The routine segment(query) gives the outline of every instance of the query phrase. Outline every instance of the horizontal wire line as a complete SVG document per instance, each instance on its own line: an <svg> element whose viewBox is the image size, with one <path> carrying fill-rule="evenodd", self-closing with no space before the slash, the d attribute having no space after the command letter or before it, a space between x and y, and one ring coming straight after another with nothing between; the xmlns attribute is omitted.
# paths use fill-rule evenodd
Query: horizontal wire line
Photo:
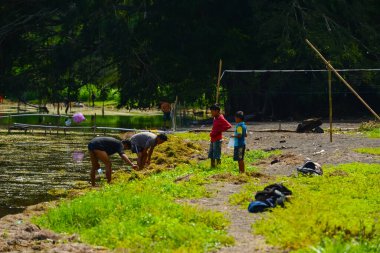
<svg viewBox="0 0 380 253"><path fill-rule="evenodd" d="M294 70L286 69L282 70L278 69L268 69L266 70L225 70L222 72L237 72L235 73L244 72L253 72L257 73L270 72L326 72L330 70L324 69L292 69ZM380 69L336 69L336 71L345 72L364 71L380 71Z"/></svg>

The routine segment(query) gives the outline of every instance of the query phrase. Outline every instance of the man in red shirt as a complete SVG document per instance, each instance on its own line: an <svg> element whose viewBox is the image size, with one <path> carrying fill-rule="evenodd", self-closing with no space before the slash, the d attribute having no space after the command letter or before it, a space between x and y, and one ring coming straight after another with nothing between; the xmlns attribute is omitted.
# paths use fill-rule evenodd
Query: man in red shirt
<svg viewBox="0 0 380 253"><path fill-rule="evenodd" d="M217 104L215 104L210 107L211 113L214 119L213 121L213 125L212 130L210 134L211 140L208 156L211 160L211 167L215 167L216 164L221 164L221 154L222 136L222 132L227 131L230 127L231 129L231 125L224 117L220 112L220 106Z"/></svg>

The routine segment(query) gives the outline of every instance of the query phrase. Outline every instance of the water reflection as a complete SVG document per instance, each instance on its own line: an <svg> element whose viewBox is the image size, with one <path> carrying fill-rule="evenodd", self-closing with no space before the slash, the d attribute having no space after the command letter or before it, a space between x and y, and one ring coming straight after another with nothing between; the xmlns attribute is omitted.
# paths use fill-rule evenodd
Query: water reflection
<svg viewBox="0 0 380 253"><path fill-rule="evenodd" d="M52 135L45 136L43 135L5 135L0 134L0 217L10 213L18 212L26 206L49 200L56 198L48 194L48 190L71 189L77 182L89 183L89 178L90 163L87 152L87 144L93 137L92 135L70 136L65 137ZM117 170L123 168L122 160L117 157L111 157L114 169Z"/></svg>
<svg viewBox="0 0 380 253"><path fill-rule="evenodd" d="M95 125L105 127L127 128L138 129L154 129L163 127L162 115L161 114L157 115L107 115L103 116L85 115L87 119L78 123L63 114L61 117L53 117L48 115L44 116L19 116L11 117L10 122L8 117L0 118L0 126L6 126L9 124L18 123L27 124L50 125L68 126L68 125L72 126L91 127ZM204 117L191 116L187 116L177 117L176 122L178 128L187 127L191 125L193 121L198 120L204 119Z"/></svg>
<svg viewBox="0 0 380 253"><path fill-rule="evenodd" d="M75 150L72 154L72 159L75 161L73 162L79 163L83 161L84 156L84 152L76 150L76 152Z"/></svg>

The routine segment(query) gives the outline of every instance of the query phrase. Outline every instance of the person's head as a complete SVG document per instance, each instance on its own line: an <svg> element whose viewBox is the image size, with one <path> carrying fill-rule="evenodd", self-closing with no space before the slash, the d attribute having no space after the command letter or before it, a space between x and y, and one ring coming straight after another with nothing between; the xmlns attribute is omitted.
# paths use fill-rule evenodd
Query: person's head
<svg viewBox="0 0 380 253"><path fill-rule="evenodd" d="M124 149L131 149L132 144L131 143L130 139L125 139L121 141L123 142L122 143L124 147Z"/></svg>
<svg viewBox="0 0 380 253"><path fill-rule="evenodd" d="M235 121L238 123L244 121L244 115L243 111L237 111L235 114Z"/></svg>
<svg viewBox="0 0 380 253"><path fill-rule="evenodd" d="M168 139L167 135L162 133L162 134L157 135L156 141L157 145L158 145L168 140Z"/></svg>
<svg viewBox="0 0 380 253"><path fill-rule="evenodd" d="M219 104L215 103L217 104L213 104L212 107L211 105L209 109L211 110L211 114L214 118L215 117L219 116L220 112L220 108Z"/></svg>

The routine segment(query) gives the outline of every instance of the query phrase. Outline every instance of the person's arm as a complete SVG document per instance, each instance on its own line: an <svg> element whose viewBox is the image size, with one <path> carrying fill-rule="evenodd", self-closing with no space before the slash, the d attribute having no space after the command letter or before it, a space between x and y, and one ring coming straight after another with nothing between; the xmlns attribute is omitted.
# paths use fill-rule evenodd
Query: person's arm
<svg viewBox="0 0 380 253"><path fill-rule="evenodd" d="M233 126L223 117L222 119L221 117L219 124L220 124L219 127L221 131L222 132L226 131Z"/></svg>
<svg viewBox="0 0 380 253"><path fill-rule="evenodd" d="M126 163L132 166L133 169L137 169L138 167L137 165L133 164L126 154L125 153L121 153L123 154L120 154L121 159Z"/></svg>

